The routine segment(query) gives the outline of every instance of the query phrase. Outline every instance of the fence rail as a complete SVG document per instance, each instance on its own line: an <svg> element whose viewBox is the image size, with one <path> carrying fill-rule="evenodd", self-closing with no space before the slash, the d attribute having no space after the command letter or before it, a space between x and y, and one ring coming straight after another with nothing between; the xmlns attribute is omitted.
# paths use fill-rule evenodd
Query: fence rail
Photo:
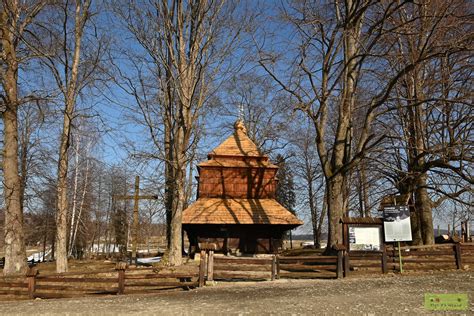
<svg viewBox="0 0 474 316"><path fill-rule="evenodd" d="M183 272L156 271L152 268L129 268L123 263L118 264L114 271L110 269L91 272L77 273L73 272L58 274L40 274L36 268L30 268L26 277L0 280L0 297L12 296L16 298L52 298L112 294L152 293L166 289L189 289L205 285L205 281L222 280L273 280L281 278L342 278L358 272L381 273L400 271L398 247L383 247L382 252L350 252L340 247L337 252L337 256L274 256L263 258L233 257L215 256L213 246L202 250L199 267L195 266ZM474 265L474 243L400 247L404 270L419 271L446 269L464 269L468 265Z"/></svg>
<svg viewBox="0 0 474 316"><path fill-rule="evenodd" d="M54 298L77 297L108 294L108 295L144 293L148 293L170 289L189 289L200 286L198 267L193 268L192 271L184 272L162 272L153 270L153 268L142 268L138 269L128 268L125 264L119 263L115 270L105 270L81 273L73 272L58 274L40 274L38 270L34 267L29 269L25 278L0 282L0 295L5 297L12 296L16 298Z"/></svg>

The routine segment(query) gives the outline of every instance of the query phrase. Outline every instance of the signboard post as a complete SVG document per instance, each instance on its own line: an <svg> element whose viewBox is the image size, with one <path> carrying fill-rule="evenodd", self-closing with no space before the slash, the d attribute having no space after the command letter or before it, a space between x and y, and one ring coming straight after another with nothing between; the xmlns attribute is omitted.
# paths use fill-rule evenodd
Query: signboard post
<svg viewBox="0 0 474 316"><path fill-rule="evenodd" d="M411 228L410 215L409 206L403 205L384 206L383 213L384 228L385 242L398 242L399 259L400 269L400 273L403 273L402 257L401 253L400 242L403 241L412 241Z"/></svg>

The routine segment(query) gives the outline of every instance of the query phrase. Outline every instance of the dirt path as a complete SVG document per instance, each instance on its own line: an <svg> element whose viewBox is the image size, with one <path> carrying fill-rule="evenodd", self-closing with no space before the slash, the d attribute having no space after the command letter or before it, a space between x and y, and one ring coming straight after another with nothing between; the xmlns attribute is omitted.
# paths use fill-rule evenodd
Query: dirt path
<svg viewBox="0 0 474 316"><path fill-rule="evenodd" d="M191 291L144 295L113 296L92 298L45 300L0 303L0 315L19 314L24 315L28 314L109 315L136 315L140 314L155 315L173 315L177 314L192 315L250 314L255 315L282 314L330 314L373 314L377 315L396 314L431 314L423 308L424 293L468 293L470 301L470 309L460 314L474 314L473 294L474 288L474 272L447 272L421 275L390 276L366 278L352 278L341 280L280 280L273 282L249 283L220 283L215 286L198 289Z"/></svg>

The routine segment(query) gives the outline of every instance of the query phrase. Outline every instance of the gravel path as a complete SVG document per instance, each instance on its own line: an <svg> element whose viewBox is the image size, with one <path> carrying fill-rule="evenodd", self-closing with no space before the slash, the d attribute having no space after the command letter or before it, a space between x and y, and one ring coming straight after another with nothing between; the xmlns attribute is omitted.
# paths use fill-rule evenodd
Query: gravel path
<svg viewBox="0 0 474 316"><path fill-rule="evenodd" d="M470 301L470 309L459 314L474 315L473 293L474 289L474 272L449 272L418 275L390 275L381 277L351 278L340 280L280 280L272 282L248 283L220 283L216 285L185 292L172 292L148 295L133 295L70 299L42 300L0 303L0 315L18 314L23 315L52 314L75 315L201 315L266 315L270 314L301 315L363 314L370 315L405 314L416 315L433 313L424 309L423 304L424 293L468 293Z"/></svg>

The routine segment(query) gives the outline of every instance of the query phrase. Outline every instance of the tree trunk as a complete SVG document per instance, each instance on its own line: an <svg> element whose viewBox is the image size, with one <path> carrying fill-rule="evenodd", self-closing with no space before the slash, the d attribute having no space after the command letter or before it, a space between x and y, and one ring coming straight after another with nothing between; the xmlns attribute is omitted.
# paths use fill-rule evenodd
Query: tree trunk
<svg viewBox="0 0 474 316"><path fill-rule="evenodd" d="M181 265L182 261L182 213L184 205L185 197L186 168L185 159L185 151L180 148L177 157L174 163L175 186L175 197L173 201L173 205L170 229L170 238L169 261L171 265L176 266ZM177 141L183 146L183 134L179 133Z"/></svg>
<svg viewBox="0 0 474 316"><path fill-rule="evenodd" d="M71 115L66 111L64 115L63 129L59 153L58 170L57 199L57 205L56 224L57 228L56 237L56 272L59 273L67 272L68 268L67 261L67 215L68 211L67 194L67 181L68 159L68 151L70 138L71 120Z"/></svg>
<svg viewBox="0 0 474 316"><path fill-rule="evenodd" d="M313 235L314 247L315 245L318 249L320 246L320 240L318 239L317 232L317 228L318 216L317 209L315 205L314 197L313 186L311 179L312 178L309 178L306 184L307 184L308 192L307 190L308 195L310 212L311 216L311 220Z"/></svg>
<svg viewBox="0 0 474 316"><path fill-rule="evenodd" d="M5 224L4 228L5 240L5 265L3 271L5 276L25 273L27 268L23 221L23 211L21 207L21 189L20 178L18 172L18 151L17 112L17 101L10 99L3 114L4 132L4 158L3 162L4 172L4 192L6 208L5 213ZM11 89L11 94L16 94L16 87ZM9 80L13 77L5 78Z"/></svg>
<svg viewBox="0 0 474 316"><path fill-rule="evenodd" d="M328 239L326 252L330 252L336 244L342 243L342 226L340 222L341 219L344 214L344 199L343 195L344 187L344 183L342 174L337 174L330 179L326 179L327 201L328 223Z"/></svg>
<svg viewBox="0 0 474 316"><path fill-rule="evenodd" d="M423 242L423 244L428 245L434 244L434 232L432 216L431 200L428 195L426 187L427 175L423 174L418 177L417 182L415 193L415 200L417 212L419 217L419 221L421 226L421 235Z"/></svg>
<svg viewBox="0 0 474 316"><path fill-rule="evenodd" d="M66 67L65 79L66 85L66 91L63 91L65 104L64 109L63 129L61 136L58 164L57 207L56 221L57 225L56 244L56 251L57 255L56 262L56 272L60 273L68 271L67 260L67 217L68 213L67 196L67 178L69 158L68 153L72 123L76 99L78 92L78 84L79 68L81 56L81 43L85 24L89 15L88 9L90 5L90 1L76 1L75 8L74 48L72 62L70 66L70 75L68 75L68 69L69 65L65 65ZM67 43L62 44L67 48Z"/></svg>
<svg viewBox="0 0 474 316"><path fill-rule="evenodd" d="M3 87L6 95L5 110L3 114L4 134L4 153L3 162L4 184L5 214L4 233L5 264L3 271L4 275L8 276L25 273L27 268L25 242L24 238L23 215L21 191L21 180L19 175L18 150L18 65L15 48L13 42L14 35L11 30L7 25L7 20L6 13L1 12L0 25L3 36L1 43L6 62L6 67L3 80Z"/></svg>
<svg viewBox="0 0 474 316"><path fill-rule="evenodd" d="M322 228L327 211L327 203L326 192L325 192L322 209L320 214L316 232L317 236L318 244L319 245L318 248L322 247L321 246L321 242Z"/></svg>
<svg viewBox="0 0 474 316"><path fill-rule="evenodd" d="M75 219L76 215L78 187L79 169L79 155L80 137L77 137L76 141L75 156L74 176L73 197L72 206L71 221L69 239L69 256L73 255L72 254L73 246L73 238L75 223Z"/></svg>

